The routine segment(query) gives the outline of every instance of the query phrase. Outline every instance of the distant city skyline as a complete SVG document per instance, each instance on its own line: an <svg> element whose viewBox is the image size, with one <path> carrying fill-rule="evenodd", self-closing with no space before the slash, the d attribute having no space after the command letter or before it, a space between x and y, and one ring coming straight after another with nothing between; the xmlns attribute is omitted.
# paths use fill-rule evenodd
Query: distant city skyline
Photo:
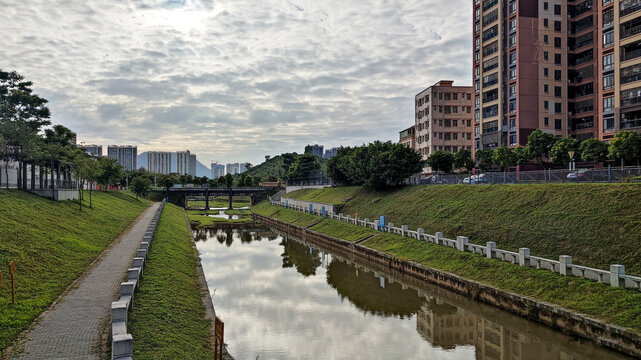
<svg viewBox="0 0 641 360"><path fill-rule="evenodd" d="M200 158L224 163L247 162L259 165L267 154L273 156L288 152L302 153L306 144L324 144L326 148L359 145L377 140L397 141L398 131L414 120L414 96L428 84L445 77L461 85L472 85L472 20L470 3L466 0L439 1L397 0L374 3L375 11L364 11L361 1L313 0L246 2L231 1L163 1L109 2L96 0L60 2L5 0L0 18L2 57L0 69L17 71L34 84L34 91L48 100L53 124L63 124L78 134L78 139L91 144L135 144L140 152L152 151L175 152L188 148Z"/></svg>

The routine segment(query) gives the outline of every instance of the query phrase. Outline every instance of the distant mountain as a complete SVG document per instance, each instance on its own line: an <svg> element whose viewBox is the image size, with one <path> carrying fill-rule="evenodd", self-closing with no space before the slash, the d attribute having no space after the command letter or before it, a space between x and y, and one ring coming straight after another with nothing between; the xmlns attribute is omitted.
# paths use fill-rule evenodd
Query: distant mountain
<svg viewBox="0 0 641 360"><path fill-rule="evenodd" d="M196 172L196 176L200 177L204 176L209 177L211 176L211 169L204 165L199 161L197 160ZM147 154L149 152L143 152L137 156L138 168L143 167L147 168L148 164L147 159L148 161ZM177 167L176 162L176 153L172 151L171 158L171 172L176 172Z"/></svg>

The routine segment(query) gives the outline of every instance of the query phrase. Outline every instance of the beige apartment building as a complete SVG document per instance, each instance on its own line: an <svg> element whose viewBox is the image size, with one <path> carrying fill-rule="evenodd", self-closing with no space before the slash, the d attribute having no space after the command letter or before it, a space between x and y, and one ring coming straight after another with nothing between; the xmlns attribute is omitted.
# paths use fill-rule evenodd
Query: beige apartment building
<svg viewBox="0 0 641 360"><path fill-rule="evenodd" d="M414 148L426 159L436 151L445 151L454 153L464 148L473 151L473 132L474 128L472 106L473 108L473 88L469 86L454 86L452 81L442 80L419 93L415 97L415 143ZM430 173L432 169L426 168L424 173Z"/></svg>

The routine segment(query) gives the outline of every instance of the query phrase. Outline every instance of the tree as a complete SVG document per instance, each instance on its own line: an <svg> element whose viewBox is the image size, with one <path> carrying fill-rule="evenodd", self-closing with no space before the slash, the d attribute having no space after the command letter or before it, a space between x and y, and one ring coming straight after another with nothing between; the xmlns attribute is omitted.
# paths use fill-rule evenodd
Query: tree
<svg viewBox="0 0 641 360"><path fill-rule="evenodd" d="M492 162L500 166L502 171L504 171L508 168L513 167L517 165L517 157L512 149L504 145L494 150L492 157Z"/></svg>
<svg viewBox="0 0 641 360"><path fill-rule="evenodd" d="M277 182L278 180L278 178L277 177L272 175L273 176L269 176L267 180L269 182Z"/></svg>
<svg viewBox="0 0 641 360"><path fill-rule="evenodd" d="M290 170L291 165L295 162L298 156L296 153L286 153L281 155L283 160L282 164L282 168L285 179L288 179L288 175Z"/></svg>
<svg viewBox="0 0 641 360"><path fill-rule="evenodd" d="M269 155L265 155L265 162L268 162L271 158L271 156Z"/></svg>
<svg viewBox="0 0 641 360"><path fill-rule="evenodd" d="M228 188L232 188L233 187L233 183L234 179L232 175L230 174L226 174L224 178L225 182L225 186Z"/></svg>
<svg viewBox="0 0 641 360"><path fill-rule="evenodd" d="M638 165L641 157L641 135L633 131L625 130L619 132L611 142L609 146L609 157L623 160L626 162L631 162L636 160Z"/></svg>
<svg viewBox="0 0 641 360"><path fill-rule="evenodd" d="M521 165L531 160L531 157L529 153L527 148L519 146L513 149L513 150L516 160L516 165Z"/></svg>
<svg viewBox="0 0 641 360"><path fill-rule="evenodd" d="M480 149L475 152L476 161L479 167L483 171L488 171L492 168L493 162L493 158L494 150L488 148Z"/></svg>
<svg viewBox="0 0 641 360"><path fill-rule="evenodd" d="M214 188L218 186L219 182L219 180L217 179L209 179L207 183L207 184L210 188Z"/></svg>
<svg viewBox="0 0 641 360"><path fill-rule="evenodd" d="M96 181L106 189L104 190L108 190L108 186L118 184L119 180L123 177L123 170L122 166L118 163L116 159L111 159L102 157L98 158L99 174Z"/></svg>
<svg viewBox="0 0 641 360"><path fill-rule="evenodd" d="M244 187L245 185L245 180L247 176L246 174L240 174L238 177L236 184L237 187Z"/></svg>
<svg viewBox="0 0 641 360"><path fill-rule="evenodd" d="M131 187L132 191L136 196L137 199L138 197L139 196L146 197L149 193L151 189L151 181L147 178L142 176L138 176L133 179L131 183Z"/></svg>
<svg viewBox="0 0 641 360"><path fill-rule="evenodd" d="M556 138L554 135L542 132L541 130L536 130L528 136L527 150L531 158L535 160L536 163L542 166L545 162L545 159L550 157L550 152L552 147L556 142Z"/></svg>
<svg viewBox="0 0 641 360"><path fill-rule="evenodd" d="M452 170L454 161L454 156L452 153L443 151L437 151L430 155L427 160L427 164L434 170L437 171L441 171L449 174Z"/></svg>
<svg viewBox="0 0 641 360"><path fill-rule="evenodd" d="M582 160L588 162L600 163L604 163L607 159L608 153L608 144L598 139L592 138L583 141L579 146L578 152Z"/></svg>
<svg viewBox="0 0 641 360"><path fill-rule="evenodd" d="M569 154L569 151L576 151L578 147L577 140L569 136L565 138L558 138L554 145L552 147L550 151L550 155L551 159L554 163L567 166L571 161L572 159ZM578 157L580 154L576 153L574 157Z"/></svg>
<svg viewBox="0 0 641 360"><path fill-rule="evenodd" d="M458 169L465 168L469 173L473 169L475 164L471 157L471 153L469 150L462 148L458 152L454 154L454 168Z"/></svg>
<svg viewBox="0 0 641 360"><path fill-rule="evenodd" d="M244 186L247 187L252 187L254 184L254 178L251 176L246 176L244 180Z"/></svg>
<svg viewBox="0 0 641 360"><path fill-rule="evenodd" d="M349 164L350 158L352 154L352 148L348 147L341 147L337 150L337 154L329 160L326 164L326 168L328 176L332 179L333 183L337 185L353 185L352 181L349 175Z"/></svg>
<svg viewBox="0 0 641 360"><path fill-rule="evenodd" d="M259 187L260 185L261 180L262 182L262 177L260 176L254 176L252 186L255 187Z"/></svg>
<svg viewBox="0 0 641 360"><path fill-rule="evenodd" d="M308 177L310 172L321 169L320 163L317 156L310 154L305 154L298 157L295 162L291 165L290 170L288 176L289 179Z"/></svg>

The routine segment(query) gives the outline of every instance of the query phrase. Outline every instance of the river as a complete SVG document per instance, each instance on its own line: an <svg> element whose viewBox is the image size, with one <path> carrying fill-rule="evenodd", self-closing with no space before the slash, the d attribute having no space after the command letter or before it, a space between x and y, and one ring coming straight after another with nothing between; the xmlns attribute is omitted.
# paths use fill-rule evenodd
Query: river
<svg viewBox="0 0 641 360"><path fill-rule="evenodd" d="M252 359L540 359L627 359L622 355L609 351L595 344L567 336L548 328L440 288L370 264L349 260L349 256L331 252L260 226L195 230L198 249L217 313L225 323L225 339L229 351L237 360Z"/></svg>

